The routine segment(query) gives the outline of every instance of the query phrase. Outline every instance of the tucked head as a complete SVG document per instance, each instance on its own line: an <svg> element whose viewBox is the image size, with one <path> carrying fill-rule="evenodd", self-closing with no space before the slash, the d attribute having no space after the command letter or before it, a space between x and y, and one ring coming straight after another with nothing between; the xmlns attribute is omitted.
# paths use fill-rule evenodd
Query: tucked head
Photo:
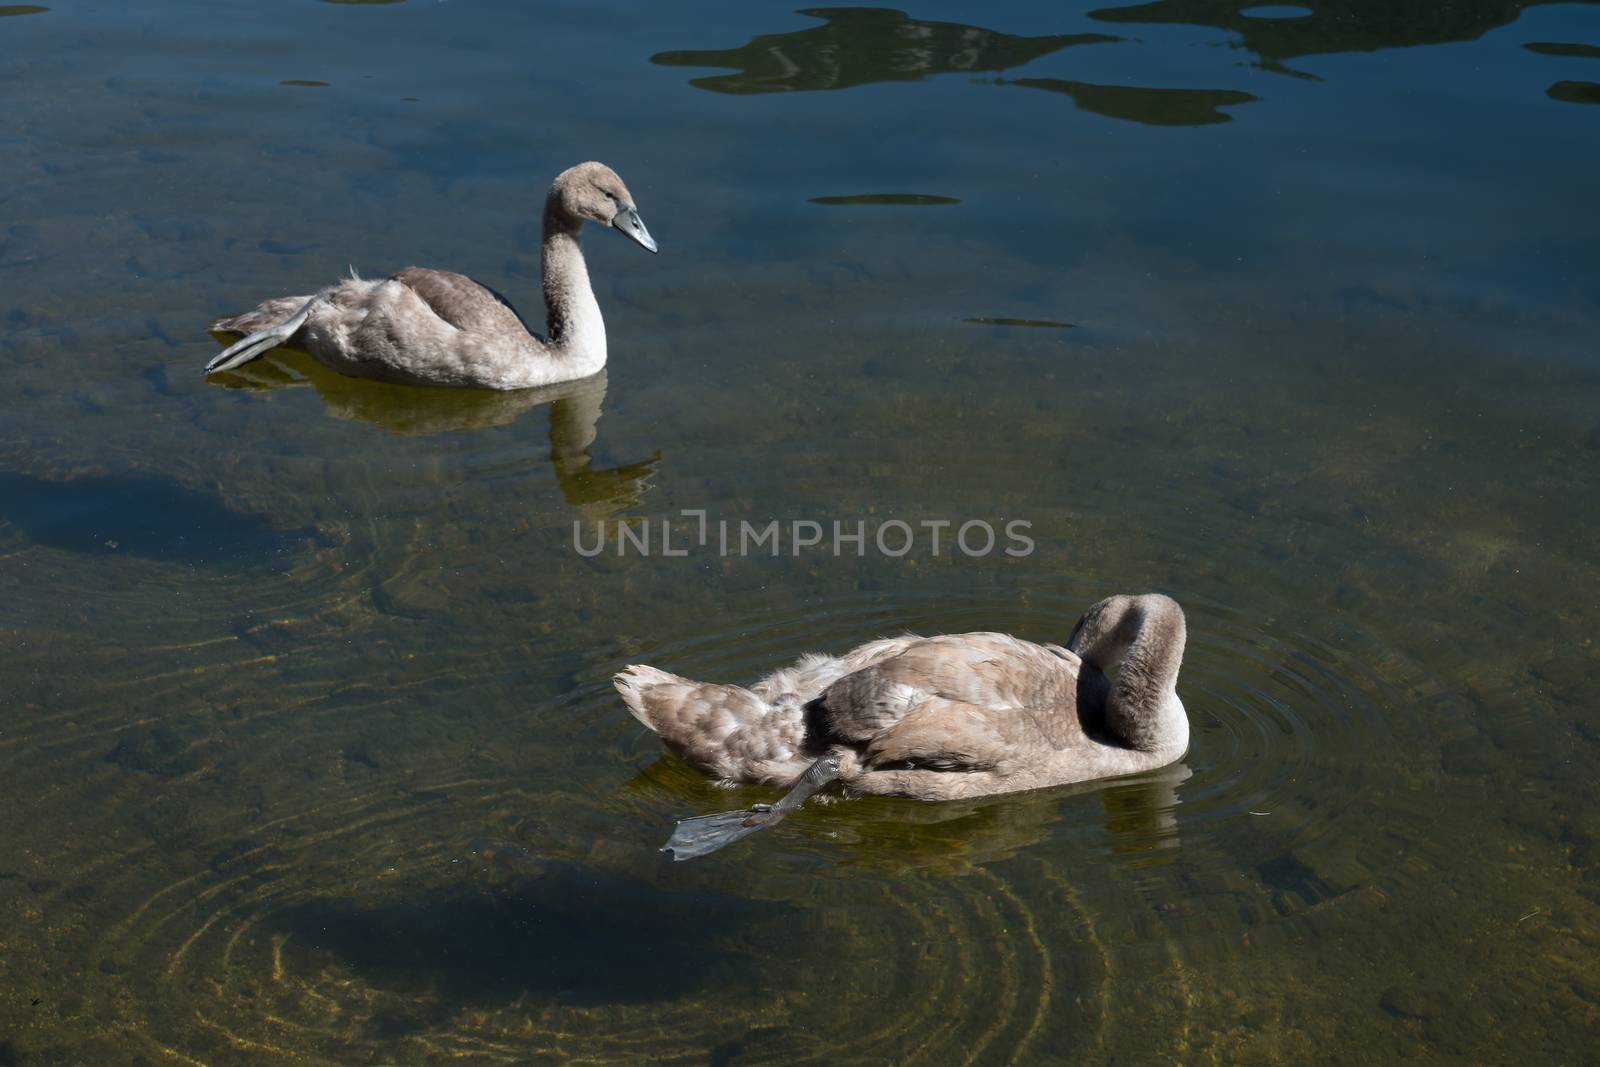
<svg viewBox="0 0 1600 1067"><path fill-rule="evenodd" d="M1125 595L1115 595L1096 603L1081 617L1067 639L1066 648L1081 654L1100 645L1109 638L1114 638L1123 644L1130 643L1137 633L1138 617L1130 611L1135 598Z"/></svg>
<svg viewBox="0 0 1600 1067"><path fill-rule="evenodd" d="M1102 670L1109 670L1134 642L1144 639L1181 658L1186 638L1186 627L1182 609L1170 598L1160 594L1144 594L1139 596L1120 595L1109 597L1092 606L1077 623L1066 643L1067 648Z"/></svg>
<svg viewBox="0 0 1600 1067"><path fill-rule="evenodd" d="M649 251L656 252L657 246L640 218L632 197L618 175L604 164L592 161L578 164L564 171L555 179L550 191L547 209L557 211L576 222L591 221L619 230Z"/></svg>

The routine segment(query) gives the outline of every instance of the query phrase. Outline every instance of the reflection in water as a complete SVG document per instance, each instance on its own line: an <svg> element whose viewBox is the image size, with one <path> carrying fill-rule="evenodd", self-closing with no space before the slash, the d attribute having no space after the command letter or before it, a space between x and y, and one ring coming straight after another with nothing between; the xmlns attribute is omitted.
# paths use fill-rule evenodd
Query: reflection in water
<svg viewBox="0 0 1600 1067"><path fill-rule="evenodd" d="M927 74L1007 70L1072 45L1113 42L1121 38L1092 34L1020 37L960 24L912 20L896 9L804 9L801 13L827 20L825 25L791 33L759 36L740 49L666 52L652 56L652 63L676 66L734 67L741 73L692 79L692 85L719 92L746 94L798 90L839 89L885 81L916 80ZM996 81L1068 94L1082 110L1152 125L1193 126L1227 122L1231 117L1217 109L1258 100L1251 94L1229 90L1148 89L1049 79ZM919 194L866 194L811 198L819 204L951 204L957 199Z"/></svg>
<svg viewBox="0 0 1600 1067"><path fill-rule="evenodd" d="M1229 122L1233 117L1217 109L1258 101L1258 97L1246 92L1231 90L1200 90L1132 87L1094 84L1050 78L1026 78L997 82L1060 93L1070 96L1079 108L1103 116L1159 126L1196 126Z"/></svg>
<svg viewBox="0 0 1600 1067"><path fill-rule="evenodd" d="M1549 98L1560 102L1582 104L1600 104L1600 83L1574 80L1563 80L1552 84L1545 92ZM1522 45L1525 49L1543 55L1568 58L1600 59L1600 46L1575 43L1551 42L1533 42Z"/></svg>
<svg viewBox="0 0 1600 1067"><path fill-rule="evenodd" d="M971 324L1038 328L1057 329L1068 329L1075 328L1073 323L1060 322L1052 320L1017 318L976 316L978 317L966 317L962 321Z"/></svg>
<svg viewBox="0 0 1600 1067"><path fill-rule="evenodd" d="M1547 89L1547 95L1552 99L1569 103L1592 104L1600 104L1600 83L1567 80L1555 83Z"/></svg>
<svg viewBox="0 0 1600 1067"><path fill-rule="evenodd" d="M648 480L655 472L661 459L659 449L649 458L615 468L597 470L593 468L590 449L597 436L597 426L607 385L607 371L603 370L584 380L532 390L551 400L549 423L552 465L566 502L591 518L603 517L633 507L650 487Z"/></svg>
<svg viewBox="0 0 1600 1067"><path fill-rule="evenodd" d="M778 836L814 841L838 864L903 872L908 869L960 872L1013 857L1045 841L1061 821L1064 802L1072 798L1098 794L1114 854L1139 857L1141 867L1178 846L1178 788L1194 774L1185 761L1161 768L1114 780L1101 780L961 801L930 802L894 797L833 797L809 803L780 826ZM664 753L631 780L628 788L635 793L671 795L674 803L729 806L770 801L778 791L746 786L733 798L671 754ZM496 868L529 865L531 858L499 845L491 850Z"/></svg>
<svg viewBox="0 0 1600 1067"><path fill-rule="evenodd" d="M49 8L38 5L0 5L0 17L36 14L47 12Z"/></svg>
<svg viewBox="0 0 1600 1067"><path fill-rule="evenodd" d="M1264 5L1240 9L1239 14L1246 17L1258 19L1294 19L1306 17L1313 13L1312 8L1296 5Z"/></svg>
<svg viewBox="0 0 1600 1067"><path fill-rule="evenodd" d="M1125 856L1140 855L1140 865L1168 861L1164 857L1178 846L1178 787L1189 779L1193 773L1185 762L1180 762L1166 767L1108 784L1101 796L1108 830L1112 837L1114 851Z"/></svg>
<svg viewBox="0 0 1600 1067"><path fill-rule="evenodd" d="M594 469L591 454L608 382L606 369L586 379L533 389L510 391L438 388L381 382L342 375L298 350L277 349L270 356L214 377L228 387L266 389L311 385L321 397L329 413L340 418L370 423L392 433L409 436L485 429L510 424L537 407L548 405L552 467L566 502L591 518L605 517L635 506L650 486L648 481L662 459L659 450L647 459L610 469Z"/></svg>
<svg viewBox="0 0 1600 1067"><path fill-rule="evenodd" d="M248 566L304 548L308 541L321 541L315 529L277 530L264 518L231 510L215 495L195 491L169 479L151 476L85 477L56 481L10 472L0 472L0 519L19 527L30 539L54 549L100 555L124 555L164 562L206 566Z"/></svg>
<svg viewBox="0 0 1600 1067"><path fill-rule="evenodd" d="M812 197L809 202L822 205L893 205L926 206L953 205L962 202L957 198L937 195L902 193L878 193L851 195Z"/></svg>
<svg viewBox="0 0 1600 1067"><path fill-rule="evenodd" d="M1533 42L1522 45L1525 49L1539 54L1563 57L1584 58L1600 58L1600 46L1572 43L1544 42Z"/></svg>
<svg viewBox="0 0 1600 1067"><path fill-rule="evenodd" d="M1194 772L1182 761L1156 770L1109 781L1094 781L979 800L936 803L866 799L857 802L864 815L841 831L836 816L853 805L817 807L810 812L808 831L834 831L834 837L854 845L848 862L869 866L901 866L911 859L917 867L985 866L1021 853L1047 839L1061 817L1064 800L1097 794L1114 854L1136 858L1137 867L1168 861L1179 844L1178 789Z"/></svg>
<svg viewBox="0 0 1600 1067"><path fill-rule="evenodd" d="M957 23L912 20L899 10L871 8L804 8L798 13L826 20L826 25L787 33L758 36L740 48L714 51L672 51L651 56L652 63L673 66L736 68L740 73L691 79L698 88L734 94L840 89L880 82L917 80L928 74L1007 70L1072 45L1116 41L1120 38L1097 34L1059 35L1032 37L1015 36Z"/></svg>
<svg viewBox="0 0 1600 1067"><path fill-rule="evenodd" d="M1395 3L1390 0L1343 0L1320 3L1305 17L1265 19L1247 16L1236 0L1156 0L1150 3L1099 9L1089 15L1104 22L1135 24L1181 24L1207 26L1238 33L1245 47L1262 58L1269 69L1277 69L1277 61L1301 56L1395 48L1471 40L1517 19L1525 8L1558 0L1482 0L1451 4Z"/></svg>

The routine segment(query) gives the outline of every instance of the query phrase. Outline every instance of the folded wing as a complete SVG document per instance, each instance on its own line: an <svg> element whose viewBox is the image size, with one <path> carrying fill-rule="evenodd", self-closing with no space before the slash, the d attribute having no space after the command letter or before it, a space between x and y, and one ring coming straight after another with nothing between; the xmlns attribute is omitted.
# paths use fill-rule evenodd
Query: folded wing
<svg viewBox="0 0 1600 1067"><path fill-rule="evenodd" d="M1036 754L1041 746L1059 750L1084 739L1077 709L1079 661L1075 654L1054 646L1040 646L1001 634L975 633L918 640L897 655L847 675L828 688L818 710L829 733L839 740L864 745L866 761L874 767L909 767L936 770L1001 769L1016 755Z"/></svg>

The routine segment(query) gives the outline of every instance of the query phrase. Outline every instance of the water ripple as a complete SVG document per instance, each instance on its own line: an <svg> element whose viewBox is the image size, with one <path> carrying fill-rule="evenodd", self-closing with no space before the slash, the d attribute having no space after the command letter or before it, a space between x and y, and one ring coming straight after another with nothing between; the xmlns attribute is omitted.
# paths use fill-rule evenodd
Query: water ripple
<svg viewBox="0 0 1600 1067"><path fill-rule="evenodd" d="M1189 617L1190 638L1179 685L1194 727L1191 749L1181 765L1184 780L1162 784L1170 799L1145 798L1144 846L1175 835L1204 842L1225 823L1256 819L1281 847L1315 851L1325 838L1341 838L1343 817L1372 785L1398 772L1400 753L1428 734L1429 706L1445 699L1446 689L1376 638L1344 630L1332 640L1297 627L1292 611L1280 617L1244 612L1180 592ZM877 636L999 628L1037 641L1061 640L1081 611L1105 592L1066 582L1055 588L1033 586L1026 601L998 605L989 594L849 593L815 599L779 618L764 613L736 614L692 634L677 634L627 657L692 677L747 684L809 651L840 652ZM666 756L646 773L654 813L641 809L630 815L670 827L670 818L743 800L695 783L696 775ZM905 816L893 803L862 800L793 824L784 847L793 847L796 836L821 832L882 845L885 839L871 827L875 816L894 824ZM630 723L616 730L617 759L645 768L660 756L659 741ZM625 718L598 680L591 695L574 695L575 708L596 701L621 723ZM1138 854L1138 836L1117 838L1115 848ZM1100 794L1128 783L1110 782L1086 787Z"/></svg>

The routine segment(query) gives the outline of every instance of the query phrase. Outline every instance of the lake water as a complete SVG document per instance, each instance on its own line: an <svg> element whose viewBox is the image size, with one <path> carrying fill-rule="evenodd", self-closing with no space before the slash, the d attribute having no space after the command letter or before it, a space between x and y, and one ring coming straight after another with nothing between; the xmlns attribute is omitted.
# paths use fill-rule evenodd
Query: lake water
<svg viewBox="0 0 1600 1067"><path fill-rule="evenodd" d="M1578 1062L1596 1055L1600 1008L1600 177L1600 4L1343 0L1287 5L1171 0L1117 7L1031 3L797 10L773 3L57 1L0 7L0 371L0 1064L968 1063ZM632 722L607 680L630 661L741 683L808 650L839 651L879 634L997 629L1057 642L1096 598L1153 588L1184 603L1192 636L1180 683L1195 733L1182 764L1136 779L951 806L871 799L810 806L775 831L688 865L657 853L676 818L774 798L771 790L717 790ZM338 278L423 263L473 274L538 320L538 214L551 176L592 157L625 177L662 254L595 231L585 244L612 342L608 377L540 395L481 396L355 383L283 353L207 382L210 319ZM573 534L622 516L692 534L689 508L716 522L865 522L869 549L581 555ZM1032 554L878 553L870 531L890 521L1028 522Z"/></svg>

